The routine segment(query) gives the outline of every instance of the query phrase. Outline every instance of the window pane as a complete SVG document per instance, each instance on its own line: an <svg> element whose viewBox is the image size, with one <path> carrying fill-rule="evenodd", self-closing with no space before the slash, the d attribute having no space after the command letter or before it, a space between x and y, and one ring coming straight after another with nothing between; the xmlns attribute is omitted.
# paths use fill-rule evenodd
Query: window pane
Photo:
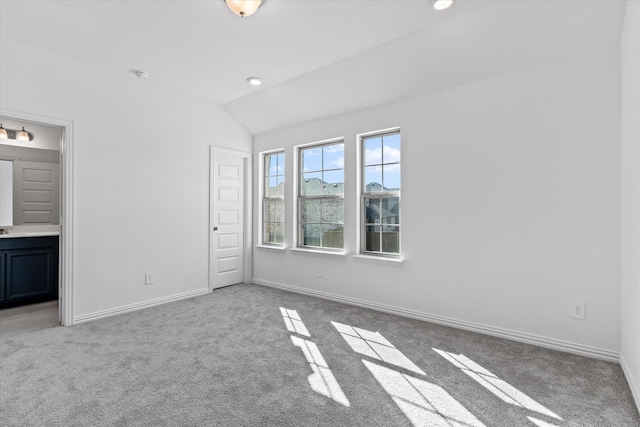
<svg viewBox="0 0 640 427"><path fill-rule="evenodd" d="M283 177L282 175L277 177L277 196L279 196L283 197L284 195L284 175Z"/></svg>
<svg viewBox="0 0 640 427"><path fill-rule="evenodd" d="M383 147L383 161L385 164L390 163L400 163L400 134L393 134L384 136Z"/></svg>
<svg viewBox="0 0 640 427"><path fill-rule="evenodd" d="M344 143L339 144L329 145L323 147L323 170L334 169L344 169Z"/></svg>
<svg viewBox="0 0 640 427"><path fill-rule="evenodd" d="M278 167L278 175L284 175L285 159L285 155L284 153L280 153L277 155Z"/></svg>
<svg viewBox="0 0 640 427"><path fill-rule="evenodd" d="M383 184L386 191L399 191L401 187L400 165L398 163L393 165L387 165L383 166L383 176L384 182Z"/></svg>
<svg viewBox="0 0 640 427"><path fill-rule="evenodd" d="M276 223L275 226L275 243L283 243L284 241L283 237L284 235L284 224L282 223Z"/></svg>
<svg viewBox="0 0 640 427"><path fill-rule="evenodd" d="M264 221L263 228L263 241L266 243L274 243L275 237L275 228L273 223L265 222Z"/></svg>
<svg viewBox="0 0 640 427"><path fill-rule="evenodd" d="M364 142L363 165L373 165L382 163L382 139L379 137L375 138L365 139Z"/></svg>
<svg viewBox="0 0 640 427"><path fill-rule="evenodd" d="M316 172L312 173L305 173L302 175L300 194L304 196L307 195L320 195L323 193L323 189L322 172Z"/></svg>
<svg viewBox="0 0 640 427"><path fill-rule="evenodd" d="M305 246L320 246L321 224L308 224L302 226L302 239L303 237L302 244Z"/></svg>
<svg viewBox="0 0 640 427"><path fill-rule="evenodd" d="M266 166L267 174L270 176L274 176L278 174L278 156L276 155L267 155L265 159L266 161Z"/></svg>
<svg viewBox="0 0 640 427"><path fill-rule="evenodd" d="M280 200L265 200L264 219L265 222L284 222L284 202Z"/></svg>
<svg viewBox="0 0 640 427"><path fill-rule="evenodd" d="M364 168L364 180L365 192L377 192L382 191L382 181L383 183L382 174L382 166L370 166Z"/></svg>
<svg viewBox="0 0 640 427"><path fill-rule="evenodd" d="M322 170L322 147L313 148L305 149L301 150L301 155L302 171L305 172L318 171Z"/></svg>
<svg viewBox="0 0 640 427"><path fill-rule="evenodd" d="M315 199L313 200L303 200L301 204L301 221L303 224L310 223L321 223L321 208L322 200Z"/></svg>
<svg viewBox="0 0 640 427"><path fill-rule="evenodd" d="M268 184L266 190L266 197L270 197L275 196L277 195L278 179L278 178L274 176L275 177L269 177L268 180Z"/></svg>
<svg viewBox="0 0 640 427"><path fill-rule="evenodd" d="M383 198L382 201L381 215L383 224L399 224L399 198Z"/></svg>
<svg viewBox="0 0 640 427"><path fill-rule="evenodd" d="M382 242L382 252L389 253L399 253L399 226L384 226L382 232L381 238Z"/></svg>
<svg viewBox="0 0 640 427"><path fill-rule="evenodd" d="M365 224L380 224L380 199L366 198L364 203L365 207Z"/></svg>
<svg viewBox="0 0 640 427"><path fill-rule="evenodd" d="M373 252L380 252L380 227L376 226L366 226L365 231L366 235L365 236L365 250Z"/></svg>
<svg viewBox="0 0 640 427"><path fill-rule="evenodd" d="M343 200L325 200L322 204L322 212L321 217L323 223L329 223L344 224L344 217Z"/></svg>
<svg viewBox="0 0 640 427"><path fill-rule="evenodd" d="M344 194L344 170L336 170L333 171L324 172L323 194Z"/></svg>
<svg viewBox="0 0 640 427"><path fill-rule="evenodd" d="M339 224L322 224L322 246L329 248L343 248L343 226Z"/></svg>

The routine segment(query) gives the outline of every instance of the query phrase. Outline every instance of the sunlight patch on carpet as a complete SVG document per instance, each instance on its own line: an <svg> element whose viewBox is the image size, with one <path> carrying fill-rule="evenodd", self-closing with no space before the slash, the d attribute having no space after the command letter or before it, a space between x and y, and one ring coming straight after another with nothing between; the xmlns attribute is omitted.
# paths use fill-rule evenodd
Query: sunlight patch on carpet
<svg viewBox="0 0 640 427"><path fill-rule="evenodd" d="M345 340L354 351L358 353L408 370L421 375L425 375L425 373L387 340L378 332L373 332L332 321L331 322Z"/></svg>
<svg viewBox="0 0 640 427"><path fill-rule="evenodd" d="M507 403L522 407L535 412L560 420L562 420L562 418L522 392L465 356L461 354L456 355L452 353L440 350L434 348L433 350L460 369L466 374L503 401Z"/></svg>
<svg viewBox="0 0 640 427"><path fill-rule="evenodd" d="M486 427L483 423L479 420L461 404L441 387L428 382L371 362L363 359L362 361L376 379L414 426L453 427Z"/></svg>
<svg viewBox="0 0 640 427"><path fill-rule="evenodd" d="M321 353L318 347L314 342L292 334L291 339L294 345L300 348L313 373L307 378L312 390L345 406L349 407L350 403ZM310 338L311 336L307 328L302 320L296 310L288 309L281 307L279 308L288 331L298 335Z"/></svg>

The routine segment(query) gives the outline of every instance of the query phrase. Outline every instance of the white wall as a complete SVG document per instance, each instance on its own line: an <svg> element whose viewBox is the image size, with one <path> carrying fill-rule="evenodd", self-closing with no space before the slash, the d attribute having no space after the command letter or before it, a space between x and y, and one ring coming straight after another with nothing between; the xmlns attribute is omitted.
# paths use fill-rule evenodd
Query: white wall
<svg viewBox="0 0 640 427"><path fill-rule="evenodd" d="M74 121L74 221L74 316L79 316L206 288L208 284L209 145L215 145L250 151L252 138L219 107L154 87L152 69L148 80L139 80L125 69L109 72L2 37L0 77L0 108ZM156 284L144 286L144 271L154 271Z"/></svg>
<svg viewBox="0 0 640 427"><path fill-rule="evenodd" d="M637 405L640 411L640 2L628 0L621 42L621 62L622 124L621 139L622 143L621 156L621 234L622 238L621 245L621 361L635 395Z"/></svg>
<svg viewBox="0 0 640 427"><path fill-rule="evenodd" d="M356 252L355 134L400 125L402 133L403 188L401 217L404 260L402 265L376 263L352 258L254 248L254 279L259 282L295 286L314 292L320 292L488 326L583 346L589 352L603 350L607 357L616 358L620 340L619 311L619 215L620 101L618 49L610 48L477 82L386 106L340 116L254 137L254 153L280 147L286 147L287 243L293 245L292 146L344 135L346 156L345 246L349 253ZM569 308L573 299L586 302L586 320L570 319ZM324 268L324 278L314 278L316 266ZM254 205L254 227L257 231L258 203ZM258 159L255 155L254 171L258 170Z"/></svg>

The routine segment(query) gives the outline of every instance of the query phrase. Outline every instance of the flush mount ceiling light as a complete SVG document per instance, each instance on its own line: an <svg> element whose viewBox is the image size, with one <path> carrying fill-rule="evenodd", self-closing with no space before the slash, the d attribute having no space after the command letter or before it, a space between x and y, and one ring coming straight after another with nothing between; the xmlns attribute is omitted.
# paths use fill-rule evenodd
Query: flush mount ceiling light
<svg viewBox="0 0 640 427"><path fill-rule="evenodd" d="M453 2L453 0L434 0L432 5L434 9L440 11L440 10L444 10L452 6Z"/></svg>
<svg viewBox="0 0 640 427"><path fill-rule="evenodd" d="M262 84L262 79L258 77L249 77L248 79L247 77L247 82L254 86L258 86Z"/></svg>
<svg viewBox="0 0 640 427"><path fill-rule="evenodd" d="M8 135L6 130L2 125L2 123L0 123L0 139L8 139Z"/></svg>
<svg viewBox="0 0 640 427"><path fill-rule="evenodd" d="M263 0L225 0L225 2L232 12L241 17L249 16L253 14L260 6Z"/></svg>

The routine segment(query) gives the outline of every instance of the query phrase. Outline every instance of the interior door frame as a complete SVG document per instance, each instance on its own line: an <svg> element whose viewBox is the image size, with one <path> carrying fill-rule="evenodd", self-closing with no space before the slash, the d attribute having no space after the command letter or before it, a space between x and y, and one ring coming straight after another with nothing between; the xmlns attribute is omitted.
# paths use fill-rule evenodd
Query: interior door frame
<svg viewBox="0 0 640 427"><path fill-rule="evenodd" d="M214 268L214 241L215 235L213 228L215 223L214 200L214 161L216 153L223 153L235 155L243 159L244 179L243 221L244 233L243 250L244 254L243 277L243 283L250 283L252 276L252 199L252 154L248 152L215 146L210 146L209 173L209 283L208 281L209 292L213 292L214 288L213 285L215 273Z"/></svg>
<svg viewBox="0 0 640 427"><path fill-rule="evenodd" d="M7 118L29 123L48 125L62 128L62 137L60 143L60 176L61 180L60 187L60 222L61 230L59 240L59 287L60 321L63 326L73 326L73 246L74 224L73 220L74 208L73 198L74 170L74 156L73 152L74 142L74 121L19 111L0 109L0 115Z"/></svg>

